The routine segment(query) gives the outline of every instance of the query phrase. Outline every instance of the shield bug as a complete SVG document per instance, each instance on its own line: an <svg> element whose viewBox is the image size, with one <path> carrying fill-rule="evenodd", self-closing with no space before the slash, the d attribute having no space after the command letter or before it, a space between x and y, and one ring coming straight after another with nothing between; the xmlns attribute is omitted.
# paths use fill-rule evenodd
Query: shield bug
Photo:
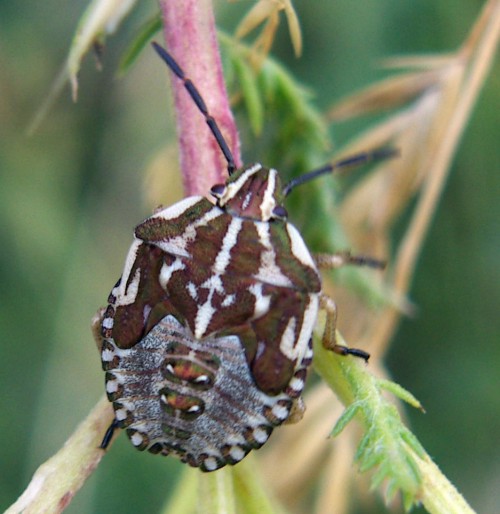
<svg viewBox="0 0 500 514"><path fill-rule="evenodd" d="M202 196L189 197L157 212L137 226L121 278L111 292L101 326L103 342L101 353L108 398L113 404L115 418L101 444L105 449L115 428L123 428L136 448L164 455L175 455L188 464L208 471L239 462L250 451L264 445L275 427L289 419L293 406L299 402L312 357L311 337L320 307L327 309L328 321L323 344L337 352L369 358L364 351L336 346L334 338L335 307L332 300L322 293L318 266L333 267L339 263L339 257L314 260L296 227L288 222L283 200L297 186L335 169L389 156L393 150L381 150L356 156L305 174L283 186L277 171L256 163L236 169L231 151L197 89L175 61L162 47L153 44L157 52L183 84L204 117L228 163L228 178L225 184L214 185L211 190L215 203ZM355 260L344 254L340 261Z"/></svg>

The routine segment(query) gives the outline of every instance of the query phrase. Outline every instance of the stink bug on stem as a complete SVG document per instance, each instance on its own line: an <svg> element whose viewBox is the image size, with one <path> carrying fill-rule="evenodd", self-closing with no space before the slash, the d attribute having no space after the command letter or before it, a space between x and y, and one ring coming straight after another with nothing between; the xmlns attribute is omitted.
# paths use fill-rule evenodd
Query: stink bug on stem
<svg viewBox="0 0 500 514"><path fill-rule="evenodd" d="M303 175L283 186L277 171L257 163L237 169L231 151L197 89L168 52L154 42L154 49L180 80L201 112L227 161L228 178L225 184L214 185L211 190L215 203L202 196L189 197L157 212L137 226L121 278L112 290L101 324L102 344L101 357L106 376L106 391L116 416L100 446L106 449L116 428L124 428L135 448L165 455L174 455L190 465L208 471L239 462L250 451L264 445L275 427L288 420L294 406L299 404L312 354L311 336L320 307L328 312L323 344L331 350L368 359L368 354L360 350L338 346L335 342L335 304L323 291L318 267L334 267L346 262L360 263L360 259L346 254L313 258L297 229L288 222L283 200L295 187L336 169L393 156L394 150L382 149L348 158ZM379 267L379 261L369 260L361 263Z"/></svg>

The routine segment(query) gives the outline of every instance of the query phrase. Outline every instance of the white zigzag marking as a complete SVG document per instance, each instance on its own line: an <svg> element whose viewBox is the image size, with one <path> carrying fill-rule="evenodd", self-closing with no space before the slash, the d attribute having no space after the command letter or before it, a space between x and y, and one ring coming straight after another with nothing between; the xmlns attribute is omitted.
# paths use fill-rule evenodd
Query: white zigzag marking
<svg viewBox="0 0 500 514"><path fill-rule="evenodd" d="M222 285L221 276L225 271L231 259L230 253L232 248L236 245L238 235L242 228L243 220L234 216L223 239L221 248L212 267L213 275L199 287L209 289L208 297L205 303L198 308L195 320L195 336L198 340L202 338L215 312L215 308L212 305L212 300L214 293L224 294L224 290Z"/></svg>
<svg viewBox="0 0 500 514"><path fill-rule="evenodd" d="M316 270L316 266L311 256L309 251L306 246L302 237L296 228L291 224L287 222L286 227L290 238L291 244L291 250L293 255L303 264Z"/></svg>
<svg viewBox="0 0 500 514"><path fill-rule="evenodd" d="M257 280L265 283L283 287L292 287L293 285L289 278L283 274L276 262L276 254L270 240L270 236L269 223L265 222L254 222L260 242L264 248L261 254L261 260L258 272L254 277Z"/></svg>

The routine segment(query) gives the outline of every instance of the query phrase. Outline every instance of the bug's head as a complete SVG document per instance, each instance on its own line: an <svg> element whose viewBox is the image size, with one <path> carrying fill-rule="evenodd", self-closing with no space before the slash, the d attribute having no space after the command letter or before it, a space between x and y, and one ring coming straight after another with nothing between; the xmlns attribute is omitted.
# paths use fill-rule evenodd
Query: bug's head
<svg viewBox="0 0 500 514"><path fill-rule="evenodd" d="M256 164L241 168L233 173L225 184L217 184L211 188L211 193L217 200L217 205L231 214L235 216L263 221L278 220L284 220L287 216L286 210L283 206L284 195L282 193L282 187L278 172L274 169L268 169L259 164Z"/></svg>

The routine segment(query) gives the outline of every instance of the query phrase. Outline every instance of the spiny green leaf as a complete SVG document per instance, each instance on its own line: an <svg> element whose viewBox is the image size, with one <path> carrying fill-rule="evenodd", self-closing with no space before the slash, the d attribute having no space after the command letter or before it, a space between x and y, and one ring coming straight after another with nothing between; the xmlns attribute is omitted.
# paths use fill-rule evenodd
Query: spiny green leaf
<svg viewBox="0 0 500 514"><path fill-rule="evenodd" d="M326 125L320 113L311 106L311 95L293 79L290 73L273 59L266 58L259 69L255 69L248 64L251 51L249 48L223 33L219 33L219 39L224 56L225 74L229 80L228 87L233 97L243 96L243 101L234 106L236 112L242 107L246 108L243 120L251 120L252 129L259 126L259 159L276 166L278 162L284 173L292 171L296 173L305 171L315 164L326 158L320 156L328 146L328 142ZM250 102L245 98L245 94L250 94Z"/></svg>
<svg viewBox="0 0 500 514"><path fill-rule="evenodd" d="M355 457L362 472L375 468L372 477L372 486L377 489L386 480L391 499L398 490L406 495L405 502L411 503L416 501L416 495L421 483L421 479L414 451L420 445L416 439L402 423L397 408L381 395L383 389L395 390L399 394L403 389L399 387L393 388L388 381L382 381L370 375L367 368L360 365L352 359L343 358L326 351L319 341L315 341L314 363L317 370L334 391L339 391L341 399L349 404L338 422L342 428L356 415L365 429L357 449ZM330 373L330 368L334 369L335 373Z"/></svg>
<svg viewBox="0 0 500 514"><path fill-rule="evenodd" d="M407 455L405 459L405 465L407 466L408 470L412 470L413 478L409 472L407 475L408 477L412 478L413 485L417 486L420 485L421 479L421 474L416 462L415 459L414 459ZM417 488L418 487L415 487L415 492Z"/></svg>
<svg viewBox="0 0 500 514"><path fill-rule="evenodd" d="M386 390L391 393L398 398L414 407L423 411L424 410L421 404L415 396L407 390L398 384L392 381L384 379L378 379L378 385L381 389Z"/></svg>
<svg viewBox="0 0 500 514"><path fill-rule="evenodd" d="M334 437L338 436L343 430L348 423L353 419L360 410L361 406L359 402L355 402L346 408L332 430L331 435Z"/></svg>
<svg viewBox="0 0 500 514"><path fill-rule="evenodd" d="M387 461L384 461L376 470L373 474L371 481L371 485L372 489L379 488L385 479L387 479L390 474L390 470ZM392 480L390 481L392 484L396 481Z"/></svg>
<svg viewBox="0 0 500 514"><path fill-rule="evenodd" d="M386 450L383 445L383 441L378 440L374 445L372 441L368 441L369 444L365 445L365 450L361 456L359 460L360 462L359 466L361 471L364 472L369 470L373 468L380 469L386 463L387 455Z"/></svg>
<svg viewBox="0 0 500 514"><path fill-rule="evenodd" d="M406 429L401 432L401 437L409 446L420 458L424 458L425 454L425 450L420 443L413 433L410 430Z"/></svg>
<svg viewBox="0 0 500 514"><path fill-rule="evenodd" d="M388 480L385 493L385 499L387 504L391 502L400 489L400 485L394 480Z"/></svg>
<svg viewBox="0 0 500 514"><path fill-rule="evenodd" d="M377 445L374 440L373 433L369 431L364 434L358 446L356 453L354 457L356 461L359 461L360 469L361 471L365 471L369 469L378 464L380 460L380 456L377 452Z"/></svg>
<svg viewBox="0 0 500 514"><path fill-rule="evenodd" d="M403 505L406 512L409 512L415 505L420 503L420 500L415 496L417 495L402 490L401 493L403 500Z"/></svg>

